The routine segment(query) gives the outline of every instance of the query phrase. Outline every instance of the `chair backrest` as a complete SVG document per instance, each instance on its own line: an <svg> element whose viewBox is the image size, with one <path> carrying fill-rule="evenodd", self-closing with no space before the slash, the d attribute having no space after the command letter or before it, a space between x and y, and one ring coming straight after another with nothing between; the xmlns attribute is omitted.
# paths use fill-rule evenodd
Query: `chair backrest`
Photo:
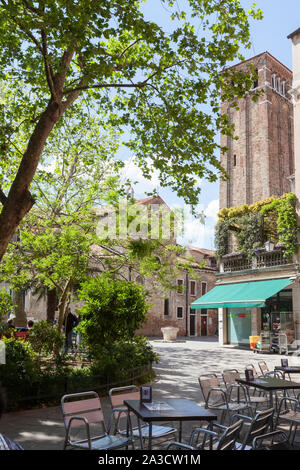
<svg viewBox="0 0 300 470"><path fill-rule="evenodd" d="M64 395L61 400L62 410L65 428L67 429L71 418L76 416L77 417L85 418L89 424L96 423L102 425L104 432L106 432L106 430L103 413L101 405L100 399L97 393L92 391L73 394ZM72 420L72 427L78 427L86 424L81 420Z"/></svg>
<svg viewBox="0 0 300 470"><path fill-rule="evenodd" d="M216 450L235 450L235 444L239 437L240 432L243 425L243 420L241 419L235 423L226 429L226 430L222 435L218 443Z"/></svg>
<svg viewBox="0 0 300 470"><path fill-rule="evenodd" d="M202 374L198 379L199 383L206 405L208 405L208 400L211 405L213 405L224 401L224 397L223 394L216 390L211 391L214 388L221 388L220 380L215 373L210 373L206 374Z"/></svg>
<svg viewBox="0 0 300 470"><path fill-rule="evenodd" d="M253 440L252 446L253 450L295 450L289 441L288 437L285 432L277 430L257 437Z"/></svg>
<svg viewBox="0 0 300 470"><path fill-rule="evenodd" d="M253 374L254 378L258 378L259 375L256 370L253 364L247 364L245 368L247 370L252 370L253 372Z"/></svg>
<svg viewBox="0 0 300 470"><path fill-rule="evenodd" d="M227 387L232 384L236 384L236 380L239 379L240 379L240 373L236 370L238 369L225 369L227 370L223 370L222 376L226 387Z"/></svg>
<svg viewBox="0 0 300 470"><path fill-rule="evenodd" d="M139 400L140 398L140 391L138 387L134 385L130 385L130 386L119 387L110 389L109 392L109 397L110 403L112 408L121 408L125 406L124 404L124 400Z"/></svg>
<svg viewBox="0 0 300 470"><path fill-rule="evenodd" d="M120 387L113 388L109 390L109 396L110 404L112 409L121 409L127 410L127 408L124 404L124 400L140 400L140 390L137 386L133 385L128 386ZM124 421L126 417L126 427L127 425L127 417L123 414L117 411L110 416L114 419L115 432L121 432L125 430L124 425ZM130 421L135 413L130 412Z"/></svg>
<svg viewBox="0 0 300 470"><path fill-rule="evenodd" d="M274 371L270 371L263 374L263 377L269 377L273 378L272 377L277 379L281 379L283 378L283 374L280 370L276 370Z"/></svg>
<svg viewBox="0 0 300 470"><path fill-rule="evenodd" d="M270 371L265 361L261 360L263 361L259 361L258 363L261 373L264 374Z"/></svg>
<svg viewBox="0 0 300 470"><path fill-rule="evenodd" d="M244 439L244 445L248 443L252 443L255 438L264 434L267 432L272 422L274 413L274 408L270 408L270 409L257 412L255 416L252 420Z"/></svg>

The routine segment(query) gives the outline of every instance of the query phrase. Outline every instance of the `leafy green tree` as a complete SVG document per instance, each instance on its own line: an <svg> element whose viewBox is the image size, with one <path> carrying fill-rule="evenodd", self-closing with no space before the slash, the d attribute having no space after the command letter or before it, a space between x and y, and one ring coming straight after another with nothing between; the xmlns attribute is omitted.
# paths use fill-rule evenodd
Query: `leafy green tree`
<svg viewBox="0 0 300 470"><path fill-rule="evenodd" d="M97 241L95 208L98 204L113 201L122 193L118 175L119 163L111 157L117 147L116 133L112 130L100 128L98 118L88 118L83 114L75 118L62 119L63 126L52 135L45 149L42 165L38 171L33 186L38 199L35 208L24 219L19 228L18 236L11 243L1 264L0 275L2 280L10 283L16 292L22 289L32 289L45 288L49 290L56 289L58 297L59 320L58 325L60 330L63 323L66 308L70 300L73 285L82 281L86 278L90 264L98 258L93 248Z"/></svg>
<svg viewBox="0 0 300 470"><path fill-rule="evenodd" d="M117 341L126 340L131 340L134 336L135 332L146 320L146 315L148 307L142 285L110 277L105 275L90 279L82 284L79 294L79 298L84 301L84 305L80 311L81 320L79 326L81 332L85 343L89 348L91 355L96 355L100 351L102 347L107 346Z"/></svg>
<svg viewBox="0 0 300 470"><path fill-rule="evenodd" d="M0 104L0 164L2 169L0 199L2 206L0 217L0 261L20 222L36 201L31 185L46 144L55 126L59 126L65 113L76 108L76 103L81 95L92 101L94 110L101 110L111 124L120 129L130 128L130 137L127 144L136 155L145 175L151 177L150 161L159 172L162 185L171 187L190 204L196 204L200 191L196 177L216 180L219 172L224 173L214 152L218 147L214 137L219 131L232 135L232 129L226 115L219 117L219 96L222 91L223 99L230 101L242 96L252 85L254 71L243 73L230 70L220 73L232 61L242 58L239 52L240 45L250 47L248 16L238 0L187 0L187 11L179 11L177 1L162 0L161 8L168 7L174 27L167 31L143 15L142 1L79 0L72 2L68 0L0 0L0 78L2 82L13 81L8 93L14 92L10 106ZM261 18L261 11L249 11L250 17ZM19 150L19 133L26 137Z"/></svg>

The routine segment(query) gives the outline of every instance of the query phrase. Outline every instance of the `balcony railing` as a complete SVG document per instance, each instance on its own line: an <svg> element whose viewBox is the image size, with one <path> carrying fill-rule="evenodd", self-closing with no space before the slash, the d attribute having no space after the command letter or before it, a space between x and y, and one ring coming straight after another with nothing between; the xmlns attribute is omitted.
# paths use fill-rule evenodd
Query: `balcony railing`
<svg viewBox="0 0 300 470"><path fill-rule="evenodd" d="M220 264L220 272L222 273L235 272L254 269L258 269L286 265L291 263L291 259L283 256L283 250L275 250L270 252L264 251L260 251L255 254L251 259L247 258L245 253L234 254L223 257Z"/></svg>

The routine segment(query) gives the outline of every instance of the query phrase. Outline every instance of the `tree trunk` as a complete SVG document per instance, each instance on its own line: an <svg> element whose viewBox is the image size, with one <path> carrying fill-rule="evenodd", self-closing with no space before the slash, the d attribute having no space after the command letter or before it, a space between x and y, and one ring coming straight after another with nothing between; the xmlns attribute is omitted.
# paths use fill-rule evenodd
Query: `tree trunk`
<svg viewBox="0 0 300 470"><path fill-rule="evenodd" d="M72 284L72 282L70 278L66 283L60 298L58 307L59 315L58 320L57 327L59 331L62 331L63 324L65 317L66 306L68 298Z"/></svg>
<svg viewBox="0 0 300 470"><path fill-rule="evenodd" d="M52 324L54 323L56 307L57 303L57 296L56 289L47 289L47 295L46 293L47 299L47 321Z"/></svg>
<svg viewBox="0 0 300 470"><path fill-rule="evenodd" d="M27 327L27 318L24 307L25 307L24 302L24 291L22 290L13 290L12 295L14 306L15 304L14 311L15 316L16 314L15 326L20 327Z"/></svg>
<svg viewBox="0 0 300 470"><path fill-rule="evenodd" d="M49 135L60 116L60 110L57 103L50 101L46 109L40 118L31 136L26 150L24 154L14 181L10 189L8 196L2 201L4 204L0 216L0 262L4 254L11 239L23 217L28 213L34 204L34 200L29 191L31 184L37 168L44 145Z"/></svg>

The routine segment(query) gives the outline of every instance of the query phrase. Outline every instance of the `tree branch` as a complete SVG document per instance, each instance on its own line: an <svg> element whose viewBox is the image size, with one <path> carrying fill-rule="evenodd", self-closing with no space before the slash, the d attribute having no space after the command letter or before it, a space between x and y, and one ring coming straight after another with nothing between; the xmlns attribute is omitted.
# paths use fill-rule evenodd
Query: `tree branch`
<svg viewBox="0 0 300 470"><path fill-rule="evenodd" d="M7 196L5 194L0 187L0 201L3 206L5 204L7 200Z"/></svg>
<svg viewBox="0 0 300 470"><path fill-rule="evenodd" d="M118 58L122 58L125 54L127 51L128 50L132 47L138 42L142 40L142 38L139 38L137 39L132 43L125 48L119 56Z"/></svg>
<svg viewBox="0 0 300 470"><path fill-rule="evenodd" d="M41 30L41 32L43 56L44 63L47 82L52 96L54 100L57 100L56 90L55 89L53 81L53 75L51 66L49 62L47 39L46 34L44 30Z"/></svg>

